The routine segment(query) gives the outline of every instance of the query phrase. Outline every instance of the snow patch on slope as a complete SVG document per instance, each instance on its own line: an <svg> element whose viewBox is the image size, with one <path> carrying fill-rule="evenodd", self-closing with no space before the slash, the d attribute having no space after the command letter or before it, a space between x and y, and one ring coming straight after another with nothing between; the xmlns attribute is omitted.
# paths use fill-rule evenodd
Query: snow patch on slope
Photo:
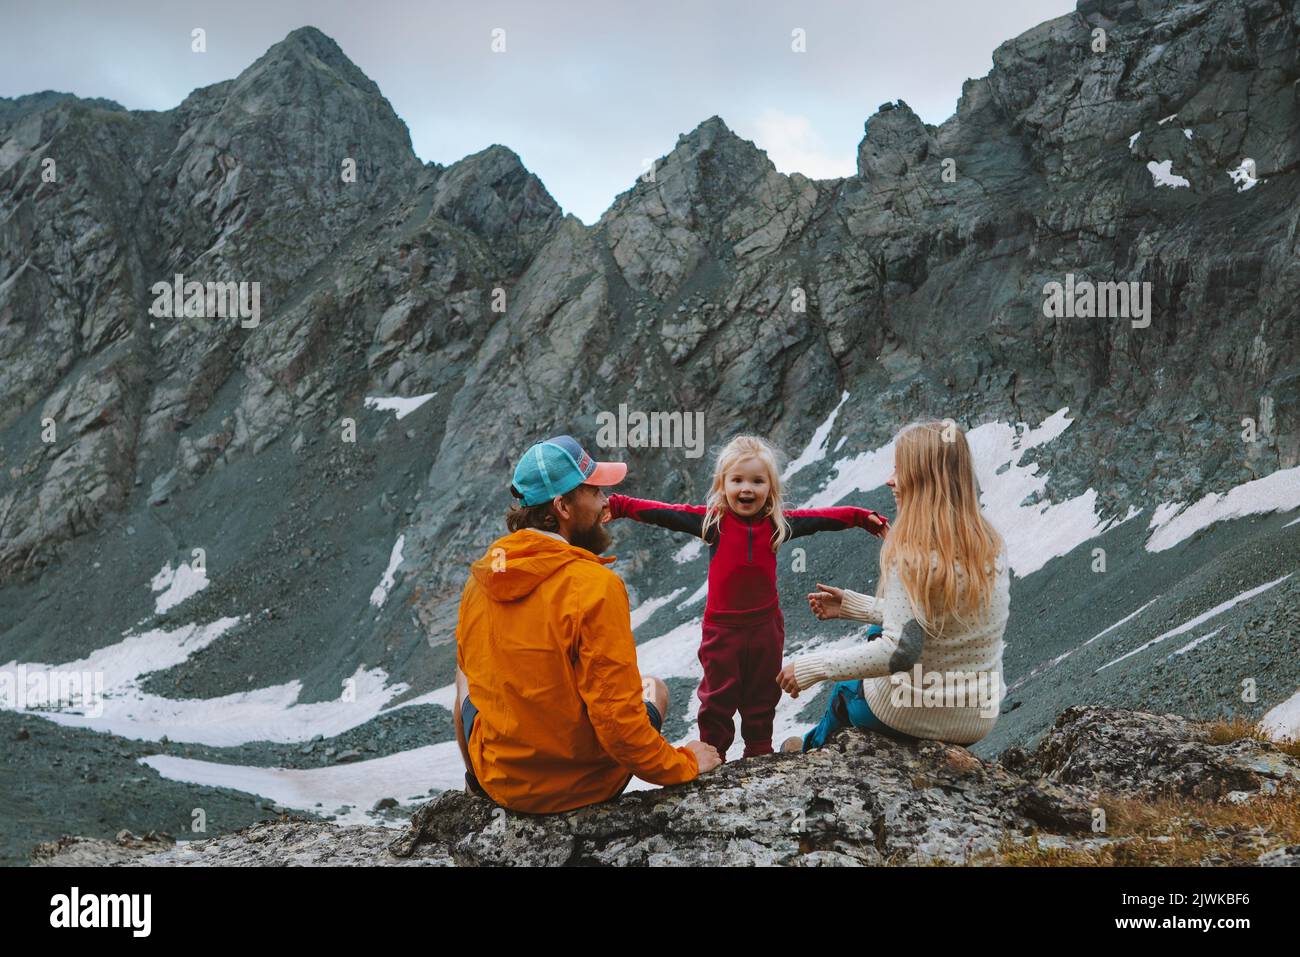
<svg viewBox="0 0 1300 957"><path fill-rule="evenodd" d="M1246 192L1264 180L1258 180L1255 161L1250 158L1244 158L1239 166L1226 172L1237 187L1237 192Z"/></svg>
<svg viewBox="0 0 1300 957"><path fill-rule="evenodd" d="M182 561L174 571L169 560L151 580L150 585L153 591L163 592L155 598L155 614L162 614L208 586L209 582L205 567L195 568Z"/></svg>
<svg viewBox="0 0 1300 957"><path fill-rule="evenodd" d="M695 539L682 546L673 556L674 563L679 564L684 564L694 560L699 557L702 552L704 543L699 539Z"/></svg>
<svg viewBox="0 0 1300 957"><path fill-rule="evenodd" d="M1147 551L1158 552L1174 547L1215 522L1256 514L1287 511L1300 507L1300 467L1276 471L1261 479L1251 481L1235 487L1225 494L1210 493L1187 508L1183 503L1172 503L1158 506L1148 527L1155 530L1146 544Z"/></svg>
<svg viewBox="0 0 1300 957"><path fill-rule="evenodd" d="M1152 160L1147 163L1147 167L1153 178L1153 185L1158 188L1164 186L1175 188L1183 188L1190 187L1189 180L1172 172L1172 159L1159 162Z"/></svg>
<svg viewBox="0 0 1300 957"><path fill-rule="evenodd" d="M684 591L686 587L679 587L668 594L643 601L631 613L631 627L634 632L650 618L657 610L673 600Z"/></svg>
<svg viewBox="0 0 1300 957"><path fill-rule="evenodd" d="M1019 578L1029 575L1051 560L1139 513L1131 509L1125 519L1103 519L1096 512L1097 493L1091 489L1059 504L1041 499L1049 476L1039 473L1038 463L1021 463L1030 450L1055 440L1073 423L1064 407L1035 427L1025 424L989 423L967 431L986 517L1006 539L1011 568ZM832 506L854 491L869 491L883 486L893 470L893 443L833 462L832 474L822 489L810 497L802 507Z"/></svg>
<svg viewBox="0 0 1300 957"><path fill-rule="evenodd" d="M315 769L271 768L226 764L166 755L151 755L138 760L168 779L201 786L228 788L261 796L284 807L320 813L336 813L338 824L382 824L395 827L404 822L389 822L369 811L381 798L392 797L406 804L426 799L431 789L451 789L464 787L464 767L456 742L449 741L373 759Z"/></svg>
<svg viewBox="0 0 1300 957"><path fill-rule="evenodd" d="M298 681L210 698L172 699L140 690L145 675L179 665L226 633L242 619L228 616L206 625L190 624L173 629L159 628L128 637L76 661L56 665L9 662L0 671L17 675L81 673L94 676L95 699L67 703L28 693L23 708L57 724L147 741L168 740L222 747L257 741L284 743L307 741L317 734L332 736L366 723L410 687L403 683L386 686L387 674L383 669L358 669L345 683L337 700L298 704L303 685ZM0 697L0 707L15 711L14 703Z"/></svg>
<svg viewBox="0 0 1300 957"><path fill-rule="evenodd" d="M1300 740L1300 689L1295 694L1266 713L1259 723L1261 728L1275 740Z"/></svg>
<svg viewBox="0 0 1300 957"><path fill-rule="evenodd" d="M367 396L363 399L365 408L381 411L395 411L396 419L400 420L415 411L431 399L436 396L437 392L433 392L425 395L410 397L395 396L391 397Z"/></svg>
<svg viewBox="0 0 1300 957"><path fill-rule="evenodd" d="M850 393L844 390L838 403L823 422L816 429L808 444L796 459L790 461L781 476L782 482L788 481L791 477L806 467L825 458L828 438L841 408L849 397Z"/></svg>
<svg viewBox="0 0 1300 957"><path fill-rule="evenodd" d="M404 535L399 535L390 554L389 562L380 582L372 591L369 601L371 605L377 608L382 608L387 599L388 595L395 583L395 572L402 562L403 558Z"/></svg>

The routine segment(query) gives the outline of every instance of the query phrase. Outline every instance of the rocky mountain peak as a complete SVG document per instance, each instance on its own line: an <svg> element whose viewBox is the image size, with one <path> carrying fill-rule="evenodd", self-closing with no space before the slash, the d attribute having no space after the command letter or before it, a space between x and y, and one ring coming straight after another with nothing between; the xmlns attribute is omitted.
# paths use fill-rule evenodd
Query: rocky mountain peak
<svg viewBox="0 0 1300 957"><path fill-rule="evenodd" d="M449 166L438 175L433 194L433 212L447 221L465 228L492 242L509 273L517 273L536 251L553 224L562 216L560 208L538 177L526 169L521 159L513 150L499 144L494 144Z"/></svg>
<svg viewBox="0 0 1300 957"><path fill-rule="evenodd" d="M702 121L692 130L688 133L680 134L677 141L677 146L695 143L710 146L722 139L733 139L744 143L727 125L719 115L715 114Z"/></svg>
<svg viewBox="0 0 1300 957"><path fill-rule="evenodd" d="M1076 11L1091 22L1104 20L1113 23L1131 23L1155 17L1169 8L1176 5L1177 0L1079 0ZM1214 0L1208 0L1199 4L1182 4L1186 6L1209 6Z"/></svg>
<svg viewBox="0 0 1300 957"><path fill-rule="evenodd" d="M673 149L640 175L631 189L621 194L601 219L615 215L628 208L644 204L652 193L663 193L659 186L675 179L674 191L684 199L707 201L710 195L718 199L772 171L774 167L763 150L734 133L719 116L714 115L703 121L688 133L680 134Z"/></svg>
<svg viewBox="0 0 1300 957"><path fill-rule="evenodd" d="M742 172L761 173L774 168L766 153L752 142L733 132L719 116L713 115L699 124L689 133L680 135L674 148L665 158L665 165L700 166L709 163L730 173Z"/></svg>
<svg viewBox="0 0 1300 957"><path fill-rule="evenodd" d="M355 65L343 52L335 40L314 26L304 25L293 30L281 41L268 49L268 53L279 51L298 50L310 55L331 66L342 69L356 69Z"/></svg>
<svg viewBox="0 0 1300 957"><path fill-rule="evenodd" d="M81 98L69 93L47 90L11 98L0 97L0 129L10 125L26 116L67 104L77 104L96 109L124 112L125 108L115 101L103 98Z"/></svg>
<svg viewBox="0 0 1300 957"><path fill-rule="evenodd" d="M277 150L312 151L318 158L312 163L304 156L299 163L282 158L281 166L306 164L313 172L320 163L335 165L349 155L361 161L361 146L369 157L383 157L387 166L400 165L406 175L420 169L411 146L409 131L375 83L349 59L335 41L312 26L293 30L233 79L197 90L176 111L187 127L177 146L186 153L205 139L223 149L240 140L278 141Z"/></svg>
<svg viewBox="0 0 1300 957"><path fill-rule="evenodd" d="M864 137L859 146L857 163L858 175L869 180L880 177L901 176L927 158L933 141L931 131L908 105L901 99L895 103L885 102L864 125Z"/></svg>
<svg viewBox="0 0 1300 957"><path fill-rule="evenodd" d="M408 193L425 173L412 148L409 131L378 88L330 38L311 26L293 31L234 79L196 91L174 113L180 132L160 174L163 187L157 197L166 245L153 253L169 269L182 268L202 257L209 272L256 273L274 290L301 275L304 262L314 264L364 217ZM282 263L266 255L271 246L306 243L310 250ZM255 231L240 230L241 224L255 224Z"/></svg>
<svg viewBox="0 0 1300 957"><path fill-rule="evenodd" d="M285 38L272 46L256 61L242 72L235 80L236 87L249 87L254 83L268 78L286 80L290 77L302 77L304 73L328 73L338 80L372 95L382 97L377 85L347 57L335 40L311 25L292 30Z"/></svg>
<svg viewBox="0 0 1300 957"><path fill-rule="evenodd" d="M750 202L768 176L784 181L762 149L734 133L719 116L713 115L679 138L672 150L639 176L632 188L619 195L599 221L610 230L616 260L637 288L647 284L643 274L650 263L644 255L657 247L664 248L672 265L661 259L657 270L680 279L697 263L704 247L717 238L711 234L738 207ZM650 281L647 287L658 294L667 288L662 282Z"/></svg>

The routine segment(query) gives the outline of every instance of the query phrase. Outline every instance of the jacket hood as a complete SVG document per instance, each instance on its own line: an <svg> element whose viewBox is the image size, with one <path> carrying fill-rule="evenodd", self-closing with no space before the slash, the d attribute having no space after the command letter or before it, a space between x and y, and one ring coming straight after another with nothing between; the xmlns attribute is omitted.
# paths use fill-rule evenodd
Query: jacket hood
<svg viewBox="0 0 1300 957"><path fill-rule="evenodd" d="M597 556L589 551L535 529L520 529L493 542L483 556L471 564L471 574L492 600L505 602L519 599L529 594L545 580L573 561L590 561L605 565L611 564L616 560L614 556Z"/></svg>

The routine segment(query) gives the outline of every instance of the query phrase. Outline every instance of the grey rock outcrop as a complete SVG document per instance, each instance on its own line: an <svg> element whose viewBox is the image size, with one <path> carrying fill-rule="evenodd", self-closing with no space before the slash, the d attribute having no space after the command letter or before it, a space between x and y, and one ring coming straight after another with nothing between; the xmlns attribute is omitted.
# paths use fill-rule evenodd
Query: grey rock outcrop
<svg viewBox="0 0 1300 957"><path fill-rule="evenodd" d="M689 784L635 793L563 814L515 814L464 791L446 791L416 811L404 832L289 819L260 824L231 835L160 849L129 834L107 843L67 838L35 849L33 862L52 865L86 863L161 865L416 864L471 866L739 866L756 865L819 866L992 862L1003 848L1032 839L1061 848L1094 846L1093 807L1105 796L1150 797L1180 795L1239 801L1283 787L1300 788L1300 762L1265 742L1248 738L1220 745L1209 744L1205 727L1175 716L1090 707L1066 711L1032 755L1009 755L1000 762L982 761L963 748L930 740L906 745L872 732L845 729L818 751L733 761ZM1261 855L1260 864L1293 863L1290 849L1274 848Z"/></svg>
<svg viewBox="0 0 1300 957"><path fill-rule="evenodd" d="M1236 794L1275 793L1280 786L1300 786L1300 761L1269 744L1247 737L1228 743L1214 743L1203 725L1176 715L1154 715L1097 707L1073 707L1063 712L1030 756L1018 748L1009 749L999 757L1003 765L1018 773L1091 788L1109 794L1136 796L1158 793L1217 800Z"/></svg>
<svg viewBox="0 0 1300 957"><path fill-rule="evenodd" d="M1091 824L1088 800L1082 791L1018 778L958 747L932 742L907 747L879 735L845 732L822 750L803 755L776 755L729 764L694 783L662 791L642 792L563 815L532 816L511 814L464 792L447 792L416 813L407 832L393 843L394 854L405 857L425 842L442 847L460 865L483 866L588 864L627 866L667 864L695 866L794 865L858 865L965 861L970 856L994 850L1007 832L1085 833Z"/></svg>
<svg viewBox="0 0 1300 957"><path fill-rule="evenodd" d="M301 818L290 817L261 823L222 838L178 843L161 835L136 836L124 830L114 840L67 838L37 846L30 855L33 866L377 866L454 866L454 861L434 848L421 848L404 858L396 858L386 849L393 833L382 828L325 824Z"/></svg>

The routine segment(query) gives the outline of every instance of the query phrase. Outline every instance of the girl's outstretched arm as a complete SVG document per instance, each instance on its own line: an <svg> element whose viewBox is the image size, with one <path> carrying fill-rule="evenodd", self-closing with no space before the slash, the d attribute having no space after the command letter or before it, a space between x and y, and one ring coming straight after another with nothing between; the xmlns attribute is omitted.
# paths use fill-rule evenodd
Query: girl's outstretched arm
<svg viewBox="0 0 1300 957"><path fill-rule="evenodd" d="M888 519L873 510L849 506L791 509L783 511L791 527L791 539L823 531L838 531L856 527L864 528L873 534L882 537L888 531Z"/></svg>
<svg viewBox="0 0 1300 957"><path fill-rule="evenodd" d="M686 532L696 537L701 535L706 508L702 505L674 504L635 498L620 494L613 494L607 499L612 519L629 518L642 522L656 525L675 531Z"/></svg>

